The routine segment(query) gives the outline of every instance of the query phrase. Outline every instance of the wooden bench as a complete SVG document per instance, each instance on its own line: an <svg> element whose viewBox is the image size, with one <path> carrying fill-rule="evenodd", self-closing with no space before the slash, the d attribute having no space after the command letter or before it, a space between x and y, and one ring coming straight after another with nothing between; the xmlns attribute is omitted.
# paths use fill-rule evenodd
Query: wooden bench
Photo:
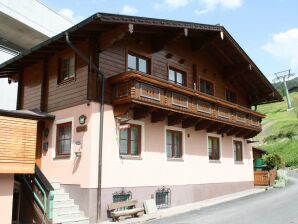
<svg viewBox="0 0 298 224"><path fill-rule="evenodd" d="M124 201L120 202L112 203L108 205L108 211L113 221L118 221L121 216L127 216L138 217L143 215L144 213L144 208L136 208L136 204L139 202L136 200L131 200L127 201ZM122 208L124 209L122 210L118 210Z"/></svg>

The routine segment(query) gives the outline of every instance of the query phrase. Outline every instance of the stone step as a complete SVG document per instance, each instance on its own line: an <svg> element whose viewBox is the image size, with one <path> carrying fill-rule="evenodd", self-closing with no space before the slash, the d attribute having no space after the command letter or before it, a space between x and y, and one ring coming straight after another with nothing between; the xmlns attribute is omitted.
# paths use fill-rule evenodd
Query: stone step
<svg viewBox="0 0 298 224"><path fill-rule="evenodd" d="M70 199L69 194L70 193L54 193L54 202L57 201L62 201Z"/></svg>
<svg viewBox="0 0 298 224"><path fill-rule="evenodd" d="M65 190L62 188L58 189L56 189L54 190L54 194L59 193L65 193Z"/></svg>
<svg viewBox="0 0 298 224"><path fill-rule="evenodd" d="M84 217L79 217L77 218L60 219L53 219L53 224L73 224L71 223L76 224L88 224L90 223L88 218Z"/></svg>
<svg viewBox="0 0 298 224"><path fill-rule="evenodd" d="M53 209L53 214L58 214L66 212L75 212L79 211L79 206L77 205L67 205L61 204L63 205L57 206L54 202Z"/></svg>
<svg viewBox="0 0 298 224"><path fill-rule="evenodd" d="M53 213L53 219L64 219L62 220L66 219L75 218L80 218L84 217L82 213L79 211L73 211L75 212L70 211L72 212L60 212L59 214L55 213Z"/></svg>
<svg viewBox="0 0 298 224"><path fill-rule="evenodd" d="M57 182L52 182L51 184L54 189L57 190L61 188L61 184Z"/></svg>
<svg viewBox="0 0 298 224"><path fill-rule="evenodd" d="M74 202L74 200L73 199L63 200L55 200L54 198L54 202L53 207L67 206L71 206L75 205ZM55 196L54 197L55 199Z"/></svg>

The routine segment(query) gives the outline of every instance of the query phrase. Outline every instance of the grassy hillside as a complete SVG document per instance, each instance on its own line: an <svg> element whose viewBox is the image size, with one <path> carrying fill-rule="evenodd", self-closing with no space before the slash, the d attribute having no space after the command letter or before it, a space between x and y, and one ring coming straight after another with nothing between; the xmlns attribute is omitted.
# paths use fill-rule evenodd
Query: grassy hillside
<svg viewBox="0 0 298 224"><path fill-rule="evenodd" d="M260 147L269 151L278 153L284 160L287 166L298 166L298 107L298 93L292 93L291 97L294 108L292 111L287 111L287 105L286 101L270 104L259 106L258 109L259 112L266 114L266 117L263 121L263 132L256 136L256 140L259 140L261 144Z"/></svg>

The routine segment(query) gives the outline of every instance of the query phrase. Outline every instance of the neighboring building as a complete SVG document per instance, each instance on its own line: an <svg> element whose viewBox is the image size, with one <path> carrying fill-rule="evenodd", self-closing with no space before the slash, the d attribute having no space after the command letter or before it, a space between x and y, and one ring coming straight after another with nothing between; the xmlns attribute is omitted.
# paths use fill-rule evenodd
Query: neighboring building
<svg viewBox="0 0 298 224"><path fill-rule="evenodd" d="M298 86L294 86L289 89L289 93L296 92L298 92Z"/></svg>
<svg viewBox="0 0 298 224"><path fill-rule="evenodd" d="M54 222L70 219L70 214L55 214L57 200L61 203L72 197L93 223L97 219L107 219L107 204L113 202L130 198L139 200L140 205L144 200L154 198L159 208L179 205L252 188L254 183L252 146L245 141L261 132L261 121L264 115L250 109L254 105L283 100L279 94L253 62L225 29L221 26L166 20L98 13L85 20L68 30L40 44L30 51L5 63L0 66L0 74L4 77L9 77L19 82L17 109L38 110L56 117L53 121L40 121L40 137L36 153L36 162L44 175L57 190L54 196ZM99 75L104 74L106 80L105 84L104 113L100 113L101 79L97 75L95 66L99 68ZM104 119L103 130L100 130L100 118ZM67 32L71 42L66 41ZM64 187L65 193L60 191L60 187ZM90 60L93 65L87 63L85 59Z"/></svg>
<svg viewBox="0 0 298 224"><path fill-rule="evenodd" d="M0 0L0 63L2 63L40 43L74 25L73 22L45 6L41 1L33 0L11 1L13 0ZM5 90L7 94L0 94L0 109L15 109L16 107L17 84L13 83L8 88L8 80L4 79L0 79L0 89Z"/></svg>

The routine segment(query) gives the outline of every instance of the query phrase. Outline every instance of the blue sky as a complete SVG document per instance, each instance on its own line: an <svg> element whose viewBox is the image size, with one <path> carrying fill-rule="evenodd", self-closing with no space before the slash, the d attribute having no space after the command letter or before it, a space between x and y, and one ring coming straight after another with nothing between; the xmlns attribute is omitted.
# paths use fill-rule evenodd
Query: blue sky
<svg viewBox="0 0 298 224"><path fill-rule="evenodd" d="M219 24L224 25L227 29L259 67L268 78L271 81L275 72L291 68L294 72L298 73L298 12L298 1L294 0L158 0L152 0L150 1L140 0L64 0L42 0L46 5L77 22L97 12L106 12L158 18L172 19L186 21L211 24Z"/></svg>

